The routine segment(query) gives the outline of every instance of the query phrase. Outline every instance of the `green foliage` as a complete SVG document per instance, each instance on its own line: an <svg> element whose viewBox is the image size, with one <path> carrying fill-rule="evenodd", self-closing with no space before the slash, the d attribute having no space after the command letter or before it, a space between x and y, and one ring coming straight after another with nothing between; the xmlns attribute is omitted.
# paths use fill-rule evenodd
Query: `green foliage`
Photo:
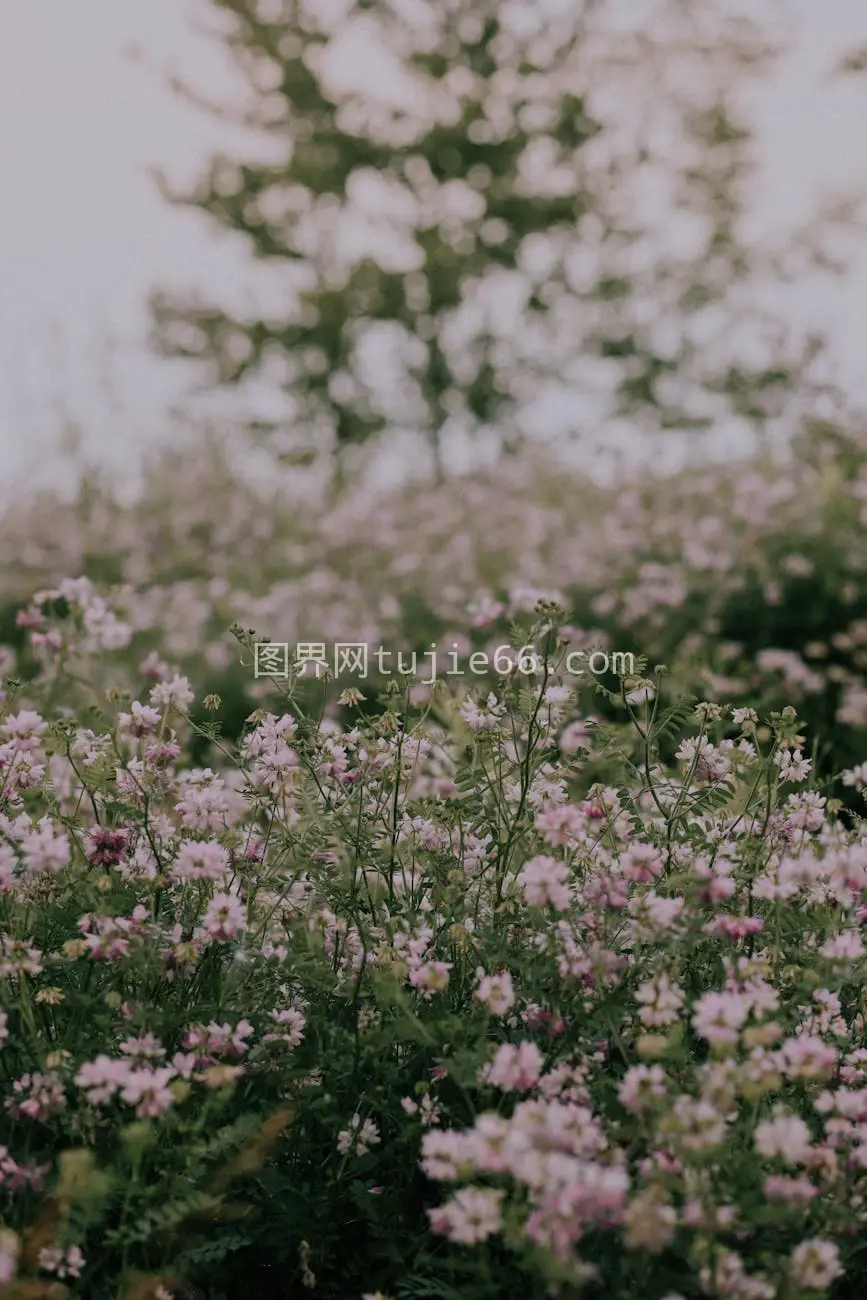
<svg viewBox="0 0 867 1300"><path fill-rule="evenodd" d="M237 117L261 136L268 160L217 156L191 187L165 193L242 238L252 257L283 278L285 309L239 312L179 291L154 295L154 339L164 354L206 362L212 379L234 386L262 377L286 393L285 418L277 421L284 452L292 457L351 452L381 432L410 432L426 439L439 472L450 433L494 435L507 450L523 440L529 405L549 380L573 393L597 393L602 361L608 414L628 415L647 428L699 430L730 413L761 426L788 392L805 381L799 344L777 344L773 365L757 365L704 341L713 312L743 324L743 283L770 269L771 253L748 243L741 228L751 157L750 130L733 108L736 88L765 72L774 53L768 30L713 0L699 7L663 0L627 23L596 0L517 7L506 0L348 1L336 11L300 0L208 0L248 90ZM332 60L355 49L355 75L341 80ZM663 213L644 197L661 185L672 198Z"/></svg>

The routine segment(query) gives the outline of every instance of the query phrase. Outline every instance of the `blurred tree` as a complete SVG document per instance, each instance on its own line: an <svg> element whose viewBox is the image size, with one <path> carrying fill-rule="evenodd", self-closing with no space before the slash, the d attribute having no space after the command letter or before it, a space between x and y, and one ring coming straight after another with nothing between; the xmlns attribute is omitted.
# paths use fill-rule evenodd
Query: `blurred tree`
<svg viewBox="0 0 867 1300"><path fill-rule="evenodd" d="M156 346L165 354L206 361L220 384L267 383L286 396L285 414L260 426L268 435L292 430L294 452L345 453L383 432L424 434L437 475L454 433L508 448L537 428L574 432L625 415L634 428L704 428L730 417L741 427L764 421L777 410L803 357L759 307L757 284L773 259L747 242L741 228L753 153L740 95L749 80L765 75L775 52L756 20L728 0L356 0L208 0L249 91L236 116L272 149L267 159L217 156L192 189L163 188L173 201L200 209L222 228L241 234L255 257L287 277L275 307L241 311L184 293L157 293L153 301Z"/></svg>

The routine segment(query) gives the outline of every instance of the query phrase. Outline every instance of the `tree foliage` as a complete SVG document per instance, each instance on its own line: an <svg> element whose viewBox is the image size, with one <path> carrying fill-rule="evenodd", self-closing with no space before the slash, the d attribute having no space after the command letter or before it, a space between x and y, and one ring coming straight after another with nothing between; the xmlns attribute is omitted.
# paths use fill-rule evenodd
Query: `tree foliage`
<svg viewBox="0 0 867 1300"><path fill-rule="evenodd" d="M542 427L568 434L623 416L639 428L702 429L729 416L747 427L775 413L801 357L760 310L757 284L772 262L748 242L742 228L753 147L740 92L749 80L766 74L776 51L748 12L718 0L697 5L677 0L361 0L208 0L248 89L236 116L268 145L268 157L216 156L191 188L166 191L175 202L200 209L215 226L242 236L251 254L273 272L277 306L247 311L185 292L154 295L155 337L161 352L206 362L219 383L243 386L256 379L285 394L285 411L267 430L292 429L294 451L346 451L381 433L424 434L438 468L453 437L510 446Z"/></svg>

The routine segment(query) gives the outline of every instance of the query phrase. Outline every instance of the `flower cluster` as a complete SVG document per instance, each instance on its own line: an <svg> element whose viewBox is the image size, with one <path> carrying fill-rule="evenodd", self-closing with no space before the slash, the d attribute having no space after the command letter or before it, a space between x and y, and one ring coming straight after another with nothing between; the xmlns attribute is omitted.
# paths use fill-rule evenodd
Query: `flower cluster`
<svg viewBox="0 0 867 1300"><path fill-rule="evenodd" d="M867 640L852 606L820 655L767 645L752 661L718 635L748 581L770 587L784 567L775 547L784 526L812 537L822 524L814 494L766 496L749 475L728 498L729 533L714 529L711 503L723 471L697 493L703 520L675 485L665 520L636 496L585 536L564 530L564 502L490 504L481 486L468 491L469 513L491 532L455 550L467 505L392 507L373 524L372 557L340 552L354 517L345 501L336 508L328 557L314 570L302 518L290 567L255 590L241 590L238 569L171 581L158 537L144 556L118 520L119 586L56 578L22 599L14 646L0 648L0 1278L106 1300L143 1277L141 1295L178 1296L229 1286L267 1295L270 1273L323 1294L450 1295L487 1300L518 1290L635 1295L732 1298L818 1295L865 1279L856 1239L867 1227L867 835L851 811L867 783L863 751L847 754L835 787L808 721L813 696L835 684L834 726L858 727L866 718L855 680ZM254 622L291 640L303 608L322 636L355 640L411 630L407 612L414 583L435 624L476 645L506 621L539 658L537 676L506 671L473 691L459 676L426 690L407 679L378 684L375 702L300 680L256 681L208 631L224 615L247 657ZM609 642L614 620L661 648L678 643L671 673L594 683L592 701L563 665L572 647ZM207 522L198 496L185 505L174 541L220 526L218 554L256 555L278 525L257 513L254 543L227 512ZM699 593L718 633L711 650L679 635L678 610ZM500 547L514 570L510 591L496 592L472 565ZM366 564L383 563L395 600L369 603ZM520 522L535 545L515 549ZM213 693L220 673L236 693Z"/></svg>

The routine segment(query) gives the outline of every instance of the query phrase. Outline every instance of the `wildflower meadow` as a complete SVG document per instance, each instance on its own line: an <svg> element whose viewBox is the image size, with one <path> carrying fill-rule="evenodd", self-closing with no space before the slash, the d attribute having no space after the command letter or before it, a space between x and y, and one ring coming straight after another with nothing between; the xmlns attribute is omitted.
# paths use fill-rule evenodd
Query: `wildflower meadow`
<svg viewBox="0 0 867 1300"><path fill-rule="evenodd" d="M186 64L175 4L14 5L3 19L0 165L9 193L0 234L0 357L10 358L0 437L0 1300L861 1300L867 1289L867 422L838 370L838 344L863 336L864 310L834 327L832 309L856 283L867 208L841 148L847 121L864 160L856 93L867 45L819 40L864 4L801 5L789 0L193 0ZM99 364L102 421L74 415L84 371L47 317L65 311L78 349L88 302L119 329ZM32 390L39 411L61 412L75 481L61 483L13 399ZM140 180L161 156L158 185L190 237L169 256ZM5 460L24 449L35 463L11 488ZM148 455L136 438L147 426L170 449ZM46 306L32 349L23 317Z"/></svg>
<svg viewBox="0 0 867 1300"><path fill-rule="evenodd" d="M95 481L72 502L47 498L11 507L4 521L0 731L0 1277L2 1296L140 1300L320 1296L332 1300L497 1300L524 1295L794 1300L861 1295L867 1273L867 1026L864 996L867 840L864 830L867 456L859 439L816 432L788 457L591 490L584 481L502 467L499 479L390 494L367 516L349 494L321 513L290 512L202 455L156 467L138 502L123 508ZM532 663L495 659L486 676L443 676L430 685L395 671L346 682L290 665L285 676L253 673L257 643L365 641L421 653L429 645L533 647ZM637 657L631 676L566 672L574 647L629 648Z"/></svg>

